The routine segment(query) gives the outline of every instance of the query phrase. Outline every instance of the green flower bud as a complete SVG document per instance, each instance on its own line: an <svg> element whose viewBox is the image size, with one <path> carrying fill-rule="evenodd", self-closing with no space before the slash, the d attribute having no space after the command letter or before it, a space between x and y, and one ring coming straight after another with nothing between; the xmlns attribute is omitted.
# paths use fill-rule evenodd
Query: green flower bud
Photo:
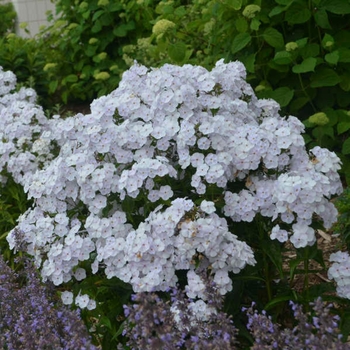
<svg viewBox="0 0 350 350"><path fill-rule="evenodd" d="M76 28L78 25L77 23L71 23L68 27L69 30Z"/></svg>
<svg viewBox="0 0 350 350"><path fill-rule="evenodd" d="M100 72L96 74L95 73L94 78L97 80L108 80L110 78L110 74L107 72Z"/></svg>
<svg viewBox="0 0 350 350"><path fill-rule="evenodd" d="M100 6L107 6L109 4L109 0L99 0L97 5Z"/></svg>
<svg viewBox="0 0 350 350"><path fill-rule="evenodd" d="M46 71L47 71L56 67L57 65L57 63L48 63L44 66L43 70Z"/></svg>
<svg viewBox="0 0 350 350"><path fill-rule="evenodd" d="M166 19L162 19L155 23L155 24L152 29L152 31L157 37L162 34L163 34L172 29L175 28L175 23Z"/></svg>
<svg viewBox="0 0 350 350"><path fill-rule="evenodd" d="M92 45L98 42L98 39L96 38L90 38L89 43L91 45Z"/></svg>
<svg viewBox="0 0 350 350"><path fill-rule="evenodd" d="M298 44L295 42L288 42L285 46L286 51L288 52L296 50L298 48Z"/></svg>
<svg viewBox="0 0 350 350"><path fill-rule="evenodd" d="M256 13L260 12L261 8L261 7L255 4L250 4L252 5L247 5L243 11L243 13L242 13L244 17L249 18L251 19L255 17Z"/></svg>
<svg viewBox="0 0 350 350"><path fill-rule="evenodd" d="M103 60L107 57L107 53L106 52L102 52L99 54L98 55L99 60Z"/></svg>
<svg viewBox="0 0 350 350"><path fill-rule="evenodd" d="M87 8L88 7L88 3L84 1L85 2L82 2L79 6L79 8L83 10Z"/></svg>
<svg viewBox="0 0 350 350"><path fill-rule="evenodd" d="M318 112L309 117L309 119L308 119L310 123L321 126L325 125L329 123L329 119L325 113L323 112Z"/></svg>

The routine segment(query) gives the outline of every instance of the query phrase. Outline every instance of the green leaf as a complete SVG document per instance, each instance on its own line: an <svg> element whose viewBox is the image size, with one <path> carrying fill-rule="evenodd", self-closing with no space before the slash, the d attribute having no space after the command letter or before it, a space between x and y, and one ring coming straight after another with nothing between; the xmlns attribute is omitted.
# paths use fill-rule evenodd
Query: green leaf
<svg viewBox="0 0 350 350"><path fill-rule="evenodd" d="M326 33L323 38L322 40L322 44L323 48L324 48L329 50L332 46L333 45L335 40L334 39L332 36Z"/></svg>
<svg viewBox="0 0 350 350"><path fill-rule="evenodd" d="M341 89L347 92L348 91L350 91L350 73L348 72L344 72L341 77L342 80L339 85L340 85Z"/></svg>
<svg viewBox="0 0 350 350"><path fill-rule="evenodd" d="M320 47L318 44L314 43L310 44L308 44L303 47L300 51L302 58L305 59L309 57L315 57L319 56L320 51Z"/></svg>
<svg viewBox="0 0 350 350"><path fill-rule="evenodd" d="M254 53L255 54L251 54L247 57L243 59L242 60L248 72L253 73L255 72L255 64L256 54Z"/></svg>
<svg viewBox="0 0 350 350"><path fill-rule="evenodd" d="M309 21L311 17L311 13L309 9L303 4L299 3L292 3L294 4L287 9L285 16L285 20L290 24L300 24L305 23Z"/></svg>
<svg viewBox="0 0 350 350"><path fill-rule="evenodd" d="M52 80L54 81L50 81L49 86L49 91L50 93L54 93L56 90L58 86L58 80Z"/></svg>
<svg viewBox="0 0 350 350"><path fill-rule="evenodd" d="M234 24L238 32L243 33L247 31L248 29L248 24L246 19L242 17L241 17L237 19Z"/></svg>
<svg viewBox="0 0 350 350"><path fill-rule="evenodd" d="M287 87L281 87L271 92L271 98L273 99L280 104L281 107L283 107L287 106L292 99L294 95L294 91Z"/></svg>
<svg viewBox="0 0 350 350"><path fill-rule="evenodd" d="M322 0L319 5L319 8L323 9L332 13L340 15L349 14L350 12L350 1L348 0Z"/></svg>
<svg viewBox="0 0 350 350"><path fill-rule="evenodd" d="M350 128L350 122L341 122L337 124L337 130L338 134L341 134L349 130Z"/></svg>
<svg viewBox="0 0 350 350"><path fill-rule="evenodd" d="M261 23L257 18L253 18L251 21L250 28L252 31L258 31Z"/></svg>
<svg viewBox="0 0 350 350"><path fill-rule="evenodd" d="M281 51L276 53L273 60L276 64L281 65L286 65L290 64L293 60L291 53L286 51Z"/></svg>
<svg viewBox="0 0 350 350"><path fill-rule="evenodd" d="M92 21L94 21L100 17L104 12L105 14L105 10L100 10L96 12L95 12L92 18Z"/></svg>
<svg viewBox="0 0 350 350"><path fill-rule="evenodd" d="M318 126L313 129L312 134L317 140L321 140L325 135L330 137L330 138L334 139L334 131L333 127L326 125L328 126Z"/></svg>
<svg viewBox="0 0 350 350"><path fill-rule="evenodd" d="M168 53L171 59L175 61L177 63L181 63L184 59L186 55L186 50L187 48L185 43L183 42L177 42L174 44L170 44L168 48Z"/></svg>
<svg viewBox="0 0 350 350"><path fill-rule="evenodd" d="M176 8L174 12L174 16L175 15L179 17L184 17L182 16L186 15L187 12L184 6L179 6L181 7Z"/></svg>
<svg viewBox="0 0 350 350"><path fill-rule="evenodd" d="M270 17L276 16L277 15L285 11L286 11L287 7L277 6L273 8L268 15Z"/></svg>
<svg viewBox="0 0 350 350"><path fill-rule="evenodd" d="M296 42L298 45L299 49L301 49L305 47L308 41L308 40L307 36L306 38L301 38L303 39L296 40Z"/></svg>
<svg viewBox="0 0 350 350"><path fill-rule="evenodd" d="M233 40L231 48L231 53L236 53L243 49L244 47L248 45L248 44L251 40L251 35L250 37L249 33L239 33L238 36L237 34Z"/></svg>
<svg viewBox="0 0 350 350"><path fill-rule="evenodd" d="M339 51L334 51L325 55L325 61L333 65L336 65L338 63L339 59Z"/></svg>
<svg viewBox="0 0 350 350"><path fill-rule="evenodd" d="M277 30L273 28L268 28L264 31L263 36L264 40L270 45L275 48L279 48L284 47L284 42L283 35Z"/></svg>
<svg viewBox="0 0 350 350"><path fill-rule="evenodd" d="M348 138L343 142L342 149L342 154L347 155L345 154L350 154L350 138Z"/></svg>
<svg viewBox="0 0 350 350"><path fill-rule="evenodd" d="M71 74L67 76L67 78L66 76L64 80L67 82L69 82L73 83L78 81L78 77L74 74Z"/></svg>
<svg viewBox="0 0 350 350"><path fill-rule="evenodd" d="M315 12L314 17L315 21L317 25L324 29L332 29L328 19L328 15L326 11L323 9L319 9Z"/></svg>
<svg viewBox="0 0 350 350"><path fill-rule="evenodd" d="M338 53L339 51L339 58L338 62L347 63L349 63L350 61L350 49L343 48L339 48Z"/></svg>
<svg viewBox="0 0 350 350"><path fill-rule="evenodd" d="M97 33L101 31L102 27L100 20L96 20L96 21L94 25L91 29L92 34L93 33Z"/></svg>
<svg viewBox="0 0 350 350"><path fill-rule="evenodd" d="M319 69L312 75L310 80L311 80L310 86L314 88L321 87L330 86L334 86L339 83L341 79L335 71L329 68L323 68Z"/></svg>
<svg viewBox="0 0 350 350"><path fill-rule="evenodd" d="M123 24L119 26L118 26L113 30L113 34L118 37L124 37L126 36L128 32L128 28L127 24Z"/></svg>
<svg viewBox="0 0 350 350"><path fill-rule="evenodd" d="M224 3L235 10L240 10L242 6L242 0L225 0Z"/></svg>
<svg viewBox="0 0 350 350"><path fill-rule="evenodd" d="M311 57L304 59L302 63L297 65L293 66L292 71L297 74L310 72L313 71L314 71L316 64L317 60L315 58Z"/></svg>
<svg viewBox="0 0 350 350"><path fill-rule="evenodd" d="M281 295L274 298L266 304L264 308L266 311L272 308L276 305L285 302L289 302L289 301L294 299L294 296L291 294L287 294L289 295Z"/></svg>
<svg viewBox="0 0 350 350"><path fill-rule="evenodd" d="M293 2L293 0L275 0L275 2L281 5L283 5L287 6Z"/></svg>

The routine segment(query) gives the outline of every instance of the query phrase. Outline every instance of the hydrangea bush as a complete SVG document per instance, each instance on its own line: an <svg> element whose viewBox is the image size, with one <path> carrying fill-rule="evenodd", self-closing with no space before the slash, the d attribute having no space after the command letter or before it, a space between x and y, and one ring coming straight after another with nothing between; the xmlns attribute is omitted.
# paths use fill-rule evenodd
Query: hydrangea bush
<svg viewBox="0 0 350 350"><path fill-rule="evenodd" d="M187 271L186 291L189 296L203 298L204 285L197 271L199 267L210 270L222 296L233 288L229 273L238 273L247 265L255 265L254 253L235 230L235 222L251 222L257 217L264 217L272 238L285 243L288 239L297 248L313 245L316 239L312 223L317 217L327 229L336 221L337 211L329 199L343 189L337 172L341 163L335 154L318 146L307 152L302 135L304 125L294 116L280 117L278 104L272 100L258 100L245 78L245 67L239 62L224 63L221 59L211 71L198 66L187 65L181 66L166 65L158 69L150 69L137 64L124 73L120 86L110 94L97 99L91 105L91 113L62 119L57 115L49 122L31 101L22 103L29 108L7 113L9 103L14 109L22 101L20 94L7 94L14 86L5 87L3 112L9 119L9 127L23 124L28 127L11 132L1 154L1 162L7 165L35 203L20 219L17 229L23 231L29 254L33 256L44 280L50 280L57 286L72 280L83 281L90 272L104 271L108 278L116 277L132 286L135 292L164 290L177 284L179 270ZM96 303L85 294L76 296L75 303L81 307L94 308ZM73 303L73 295L68 291L62 294L64 303ZM19 175L9 166L14 158L21 171ZM15 247L14 234L10 233L8 238L11 248ZM83 262L89 262L90 269L81 267ZM16 124L16 118L23 118L23 122ZM4 151L11 145L13 152Z"/></svg>

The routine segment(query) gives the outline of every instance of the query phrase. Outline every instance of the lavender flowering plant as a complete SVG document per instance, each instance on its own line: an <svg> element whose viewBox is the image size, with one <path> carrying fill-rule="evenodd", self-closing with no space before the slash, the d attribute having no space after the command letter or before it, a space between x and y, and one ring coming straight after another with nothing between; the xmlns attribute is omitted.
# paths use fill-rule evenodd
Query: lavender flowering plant
<svg viewBox="0 0 350 350"><path fill-rule="evenodd" d="M79 315L79 310L73 311L62 305L61 301L55 299L56 295L54 289L48 285L41 284L37 271L33 266L32 262L28 260L23 260L25 268L20 273L16 273L8 267L0 255L0 349L16 350L20 349L37 350L52 349L59 350L84 349L89 350L97 349L92 344L86 328Z"/></svg>

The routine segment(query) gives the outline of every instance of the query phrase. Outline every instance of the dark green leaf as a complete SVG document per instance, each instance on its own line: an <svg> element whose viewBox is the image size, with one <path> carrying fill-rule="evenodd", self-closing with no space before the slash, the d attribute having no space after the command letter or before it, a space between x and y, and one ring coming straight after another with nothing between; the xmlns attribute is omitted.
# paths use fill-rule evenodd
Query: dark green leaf
<svg viewBox="0 0 350 350"><path fill-rule="evenodd" d="M315 13L314 15L315 21L317 25L324 29L331 29L331 26L328 19L328 15L326 11L323 9L318 9Z"/></svg>
<svg viewBox="0 0 350 350"><path fill-rule="evenodd" d="M281 65L286 65L290 64L293 60L291 53L286 51L281 51L276 53L274 58L273 60L276 64Z"/></svg>
<svg viewBox="0 0 350 350"><path fill-rule="evenodd" d="M333 65L336 65L338 63L339 59L339 51L334 51L325 55L325 61Z"/></svg>
<svg viewBox="0 0 350 350"><path fill-rule="evenodd" d="M299 24L304 23L309 21L311 17L311 13L309 9L304 4L298 3L293 3L293 5L289 7L287 11L286 10L285 20L290 24Z"/></svg>
<svg viewBox="0 0 350 350"><path fill-rule="evenodd" d="M242 33L247 31L248 29L248 24L246 19L242 17L239 17L235 22L235 26L238 32Z"/></svg>
<svg viewBox="0 0 350 350"><path fill-rule="evenodd" d="M100 20L96 20L96 21L94 25L91 29L92 34L93 33L97 33L101 31L102 27Z"/></svg>
<svg viewBox="0 0 350 350"><path fill-rule="evenodd" d="M58 80L52 80L54 81L50 81L49 85L49 89L50 93L54 93L56 90L58 86Z"/></svg>
<svg viewBox="0 0 350 350"><path fill-rule="evenodd" d="M264 309L267 310L268 310L274 307L278 304L285 302L288 302L294 299L292 294L287 294L289 295L284 295L273 298L272 300L265 305Z"/></svg>
<svg viewBox="0 0 350 350"><path fill-rule="evenodd" d="M270 11L269 16L270 17L272 17L281 13L285 11L286 11L287 7L277 6L275 7Z"/></svg>
<svg viewBox="0 0 350 350"><path fill-rule="evenodd" d="M248 72L253 73L255 72L255 62L256 54L254 53L243 59L242 60Z"/></svg>
<svg viewBox="0 0 350 350"><path fill-rule="evenodd" d="M281 87L273 91L272 92L271 97L279 103L281 107L284 107L288 105L292 99L294 95L294 91L287 87Z"/></svg>
<svg viewBox="0 0 350 350"><path fill-rule="evenodd" d="M275 2L281 5L283 5L287 6L293 2L293 0L275 0Z"/></svg>
<svg viewBox="0 0 350 350"><path fill-rule="evenodd" d="M349 130L350 128L350 122L341 122L337 124L337 130L338 134L341 134Z"/></svg>
<svg viewBox="0 0 350 350"><path fill-rule="evenodd" d="M235 10L240 10L242 6L242 0L225 0L224 3Z"/></svg>
<svg viewBox="0 0 350 350"><path fill-rule="evenodd" d="M270 45L275 48L279 48L284 47L284 42L283 35L277 30L273 28L268 28L264 31L263 36L264 40Z"/></svg>
<svg viewBox="0 0 350 350"><path fill-rule="evenodd" d="M350 73L348 72L344 72L341 77L342 80L339 85L340 85L341 89L347 92L350 91Z"/></svg>
<svg viewBox="0 0 350 350"><path fill-rule="evenodd" d="M344 48L339 48L338 53L339 51L339 58L338 62L347 63L349 63L350 61L350 49Z"/></svg>
<svg viewBox="0 0 350 350"><path fill-rule="evenodd" d="M348 0L322 0L319 5L319 8L323 9L332 13L340 15L349 14L350 12L350 1Z"/></svg>
<svg viewBox="0 0 350 350"><path fill-rule="evenodd" d="M350 138L346 139L343 143L342 148L342 152L344 155L349 154L350 154Z"/></svg>
<svg viewBox="0 0 350 350"><path fill-rule="evenodd" d="M64 80L67 82L75 82L79 79L78 78L75 74L70 74L72 75L68 75Z"/></svg>
<svg viewBox="0 0 350 350"><path fill-rule="evenodd" d="M300 51L301 52L301 56L305 59L309 57L316 57L319 55L320 51L320 47L318 44L314 43L310 44L308 44L303 47Z"/></svg>
<svg viewBox="0 0 350 350"><path fill-rule="evenodd" d="M341 81L341 79L335 71L329 68L321 68L316 71L311 77L311 81L310 86L314 88L318 87L333 86L337 84Z"/></svg>
<svg viewBox="0 0 350 350"><path fill-rule="evenodd" d="M181 7L176 8L174 12L174 16L175 15L179 17L184 17L182 16L186 15L187 12L184 6L179 6Z"/></svg>
<svg viewBox="0 0 350 350"><path fill-rule="evenodd" d="M100 17L104 12L105 14L105 10L100 10L96 12L95 12L92 18L92 21L94 21Z"/></svg>
<svg viewBox="0 0 350 350"><path fill-rule="evenodd" d="M316 64L317 60L315 58L311 57L304 59L302 63L297 65L293 66L292 71L297 74L310 72L313 71L314 71Z"/></svg>
<svg viewBox="0 0 350 350"><path fill-rule="evenodd" d="M243 49L251 40L251 37L248 32L247 34L246 32L244 33L240 33L234 37L231 48L231 53L236 53Z"/></svg>
<svg viewBox="0 0 350 350"><path fill-rule="evenodd" d="M187 48L185 43L183 42L178 42L174 44L170 44L168 48L168 53L171 59L175 61L177 63L181 63L184 59L186 55L186 50Z"/></svg>

